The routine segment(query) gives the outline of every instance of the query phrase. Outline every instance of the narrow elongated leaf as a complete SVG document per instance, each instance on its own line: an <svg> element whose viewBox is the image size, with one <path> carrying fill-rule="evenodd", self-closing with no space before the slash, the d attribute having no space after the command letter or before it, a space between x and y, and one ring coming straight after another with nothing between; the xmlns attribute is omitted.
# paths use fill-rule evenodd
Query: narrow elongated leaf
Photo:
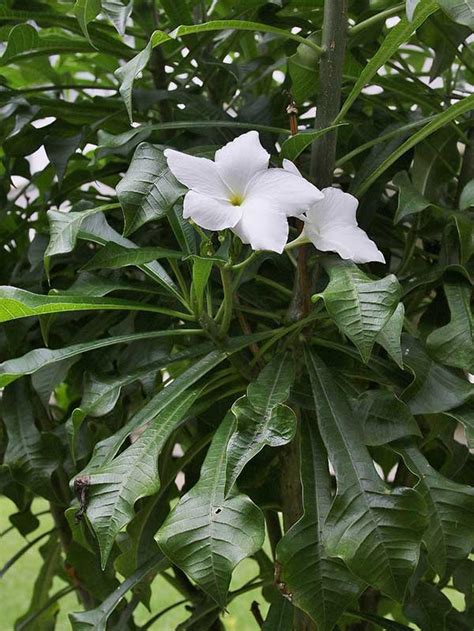
<svg viewBox="0 0 474 631"><path fill-rule="evenodd" d="M454 482L446 478L432 468L426 459L413 443L407 441L396 445L396 449L400 452L409 468L420 479L415 489L424 497L428 510L428 527L423 536L424 542L428 551L428 558L431 565L441 578L450 575L456 564L460 561L468 557L474 545L474 530L471 526L474 522L474 488Z"/></svg>
<svg viewBox="0 0 474 631"><path fill-rule="evenodd" d="M411 36L422 23L433 13L437 10L437 3L431 0L426 0L420 4L415 16L411 15L412 21L407 18L402 18L400 22L390 29L378 51L365 67L358 77L357 81L345 101L337 117L335 123L342 120L363 89L382 66L397 52L401 45L408 41Z"/></svg>
<svg viewBox="0 0 474 631"><path fill-rule="evenodd" d="M472 396L473 392L472 384L462 379L452 371L433 360L419 341L403 333L402 338L402 347L405 366L409 369L414 376L412 383L404 390L402 398L407 404L413 414L434 414L450 410L459 407Z"/></svg>
<svg viewBox="0 0 474 631"><path fill-rule="evenodd" d="M232 412L236 420L235 430L228 443L227 448L226 493L232 488L246 464L262 450L265 445L276 447L282 446L293 439L296 429L296 417L292 409L283 404L288 398L294 376L292 362L289 354L281 354L273 359L262 371L256 380L249 385L246 396L240 398L232 405Z"/></svg>
<svg viewBox="0 0 474 631"><path fill-rule="evenodd" d="M130 590L143 580L167 568L168 562L161 553L157 553L139 568L129 577L122 582L119 587L112 592L109 597L102 602L97 608L83 612L69 614L69 617L73 631L106 631L107 621L112 613L127 593Z"/></svg>
<svg viewBox="0 0 474 631"><path fill-rule="evenodd" d="M112 298L100 298L64 295L39 295L15 287L4 286L0 288L0 322L5 322L26 317L57 313L93 310L110 310L143 311L170 314L170 310L148 304ZM189 319L194 318L183 314L182 318Z"/></svg>
<svg viewBox="0 0 474 631"><path fill-rule="evenodd" d="M229 413L216 432L201 470L199 482L187 493L181 499L172 511L159 531L157 538L159 546L168 558L179 567L223 608L226 604L228 590L233 570L240 561L258 551L264 543L264 519L260 509L246 496L235 492L225 498L226 446L232 432L234 423L233 415Z"/></svg>
<svg viewBox="0 0 474 631"><path fill-rule="evenodd" d="M178 330L156 331L145 333L137 333L113 337L82 343L59 349L51 349L43 348L35 349L18 358L8 360L0 364L0 387L5 386L19 378L25 375L33 374L46 367L65 360L75 357L84 353L117 344L128 343L141 340L172 337L177 337L181 335L191 335L195 333L199 334L199 330L186 329L188 330Z"/></svg>
<svg viewBox="0 0 474 631"><path fill-rule="evenodd" d="M337 385L323 362L313 353L306 351L306 359L320 431L336 474L337 493L326 520L323 533L323 543L329 555L340 557L354 574L399 602L403 600L407 583L417 565L422 534L426 526L426 508L421 495L412 489L404 488L389 489L382 481L375 470L373 461L361 438L360 432L353 421L352 412L344 393Z"/></svg>
<svg viewBox="0 0 474 631"><path fill-rule="evenodd" d="M134 443L110 462L95 470L88 478L89 486L87 512L88 519L98 539L103 569L106 564L116 537L120 530L130 522L134 515L134 504L139 498L159 492L160 484L158 469L158 460L161 450L173 431L184 420L189 409L199 394L199 389L186 390L173 400L173 404L152 419L144 431Z"/></svg>
<svg viewBox="0 0 474 631"><path fill-rule="evenodd" d="M444 284L444 290L451 314L451 319L448 325L431 332L426 341L428 347L436 359L445 364L463 369L469 372L474 372L474 320L471 307L471 286L459 279L455 281L449 281Z"/></svg>
<svg viewBox="0 0 474 631"><path fill-rule="evenodd" d="M421 0L406 0L406 9L407 17L409 21L412 21L415 11Z"/></svg>
<svg viewBox="0 0 474 631"><path fill-rule="evenodd" d="M292 161L296 160L304 150L308 147L317 139L330 131L336 129L343 124L340 124L316 131L300 132L295 135L288 138L283 144L281 150L281 154L283 158L286 158Z"/></svg>
<svg viewBox="0 0 474 631"><path fill-rule="evenodd" d="M187 189L176 180L169 168L162 148L144 142L138 145L129 168L126 174L117 187L117 194L123 209L125 221L124 235L129 235L149 221L158 219L164 216Z"/></svg>
<svg viewBox="0 0 474 631"><path fill-rule="evenodd" d="M322 298L329 314L334 320L339 328L357 347L363 360L368 361L378 335L389 321L397 306L400 298L400 286L395 276L390 275L380 280L372 280L351 262L337 259L328 259L326 265L330 278L330 282L324 291L320 294L313 295L313 300Z"/></svg>
<svg viewBox="0 0 474 631"><path fill-rule="evenodd" d="M139 266L161 258L180 259L184 255L180 252L157 247L129 248L112 242L107 244L95 254L95 255L82 269L86 271L101 269L117 269L128 266Z"/></svg>
<svg viewBox="0 0 474 631"><path fill-rule="evenodd" d="M321 535L332 501L331 481L328 466L327 454L318 431L315 420L311 418L302 422L301 443L301 475L303 490L304 515L283 537L278 544L276 555L281 568L278 580L280 588L295 605L310 615L320 631L331 631L346 608L354 604L364 584L355 578L340 559L329 557L323 545Z"/></svg>
<svg viewBox="0 0 474 631"><path fill-rule="evenodd" d="M372 172L363 182L358 185L357 190L355 194L359 196L366 192L379 177L402 156L420 142L455 119L474 108L474 95L471 95L450 106L444 111L438 114L426 125L414 133L403 143L398 147L380 164Z"/></svg>
<svg viewBox="0 0 474 631"><path fill-rule="evenodd" d="M101 10L101 0L76 0L74 7L74 13L78 21L85 36L92 45L88 29L88 24L98 16Z"/></svg>

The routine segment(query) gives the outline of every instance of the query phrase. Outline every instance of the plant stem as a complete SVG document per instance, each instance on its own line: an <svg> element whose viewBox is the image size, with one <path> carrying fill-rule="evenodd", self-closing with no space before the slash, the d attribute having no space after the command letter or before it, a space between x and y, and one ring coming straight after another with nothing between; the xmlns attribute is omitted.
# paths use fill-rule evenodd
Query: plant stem
<svg viewBox="0 0 474 631"><path fill-rule="evenodd" d="M358 34L367 28L369 28L375 24L380 21L384 21L391 16L395 15L405 10L405 3L400 3L394 7L380 12L353 26L349 31L349 36L354 36Z"/></svg>
<svg viewBox="0 0 474 631"><path fill-rule="evenodd" d="M331 126L339 111L340 107L345 52L347 33L347 0L326 0L324 7L324 16L322 36L323 52L319 63L320 73L320 96L318 100L315 129L319 130ZM323 135L315 141L312 148L311 165L311 174L318 187L331 186L336 153L337 129Z"/></svg>

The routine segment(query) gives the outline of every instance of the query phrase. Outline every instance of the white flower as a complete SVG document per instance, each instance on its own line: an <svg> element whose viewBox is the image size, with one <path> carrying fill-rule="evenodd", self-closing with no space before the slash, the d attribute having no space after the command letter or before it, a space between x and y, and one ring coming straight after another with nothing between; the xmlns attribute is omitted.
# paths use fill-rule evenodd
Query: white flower
<svg viewBox="0 0 474 631"><path fill-rule="evenodd" d="M190 218L202 228L213 230L230 229L255 250L269 250L282 253L288 237L288 216L298 216L309 209L324 196L316 187L298 175L288 170L277 168L269 169L269 155L260 143L258 133L252 130L234 139L216 152L214 161L169 149L164 152L170 169L178 180L190 189L184 200L184 218Z"/></svg>
<svg viewBox="0 0 474 631"><path fill-rule="evenodd" d="M341 258L351 260L357 263L363 263L374 261L385 263L384 255L380 251L374 241L369 238L365 231L358 227L356 216L358 201L355 197L337 188L331 187L323 189L324 199L316 202L303 218L304 222L303 238L306 237L319 251L332 251L338 253ZM300 173L292 162L284 160L284 168L293 173Z"/></svg>

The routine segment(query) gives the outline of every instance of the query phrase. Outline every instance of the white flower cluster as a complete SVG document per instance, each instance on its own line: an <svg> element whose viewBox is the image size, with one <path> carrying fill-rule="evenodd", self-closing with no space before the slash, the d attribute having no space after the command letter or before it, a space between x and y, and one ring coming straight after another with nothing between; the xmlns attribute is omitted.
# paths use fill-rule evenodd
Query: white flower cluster
<svg viewBox="0 0 474 631"><path fill-rule="evenodd" d="M298 217L304 221L303 240L310 240L318 250L336 252L343 258L359 263L374 261L385 262L384 257L375 244L357 224L356 215L359 200L335 187L320 190L302 177L295 165L288 160L284 160L283 168L269 168L270 155L262 146L257 132L251 131L234 139L216 152L214 161L167 149L165 153L169 167L176 178L189 189L184 199L184 217L191 219L202 228L212 230L230 229L255 250L269 250L282 253L287 242L289 229L287 217Z"/></svg>

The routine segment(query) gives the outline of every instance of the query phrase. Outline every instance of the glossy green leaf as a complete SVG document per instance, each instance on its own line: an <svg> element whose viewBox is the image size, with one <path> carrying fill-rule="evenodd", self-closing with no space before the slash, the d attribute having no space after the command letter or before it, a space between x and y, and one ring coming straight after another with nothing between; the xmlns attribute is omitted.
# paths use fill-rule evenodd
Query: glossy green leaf
<svg viewBox="0 0 474 631"><path fill-rule="evenodd" d="M407 404L413 414L434 414L447 411L458 407L471 397L473 392L472 385L465 379L460 378L457 374L433 360L419 341L405 334L402 337L402 345L404 364L414 376L412 383L403 392L403 399Z"/></svg>
<svg viewBox="0 0 474 631"><path fill-rule="evenodd" d="M412 597L407 600L404 605L404 611L407 616L416 623L422 631L445 631L446 627L446 616L452 608L451 603L447 596L434 586L427 583L420 582L417 586Z"/></svg>
<svg viewBox="0 0 474 631"><path fill-rule="evenodd" d="M411 36L422 23L433 13L438 9L437 4L431 0L425 0L420 5L415 15L411 21L406 18L402 18L400 22L390 29L382 44L376 53L365 67L358 77L356 82L350 93L344 102L339 114L336 119L337 122L341 121L345 116L363 89L371 80L380 68L397 52L401 45L408 41Z"/></svg>
<svg viewBox="0 0 474 631"><path fill-rule="evenodd" d="M115 27L118 32L122 37L125 33L128 18L130 17L133 7L133 0L101 0L102 8L102 12L105 14Z"/></svg>
<svg viewBox="0 0 474 631"><path fill-rule="evenodd" d="M215 434L202 468L199 482L187 493L183 496L168 517L158 533L158 544L170 561L178 566L223 608L226 604L229 586L233 570L239 562L255 553L262 547L264 539L264 521L262 512L247 496L234 492L225 498L226 446L233 430L234 420L232 414L228 414Z"/></svg>
<svg viewBox="0 0 474 631"><path fill-rule="evenodd" d="M464 428L468 445L470 449L474 449L474 399L471 398L458 408L448 410L446 414L460 423Z"/></svg>
<svg viewBox="0 0 474 631"><path fill-rule="evenodd" d="M452 121L474 108L474 95L464 98L450 106L445 110L435 116L433 120L412 135L402 144L369 175L357 188L357 195L364 194L381 175L402 156L420 142Z"/></svg>
<svg viewBox="0 0 474 631"><path fill-rule="evenodd" d="M123 209L125 221L124 235L129 235L148 222L163 217L183 194L187 190L176 179L171 172L163 153L163 149L148 143L141 143L136 150L129 168L127 172L117 187L117 194Z"/></svg>
<svg viewBox="0 0 474 631"><path fill-rule="evenodd" d="M438 575L443 578L446 573L450 574L457 563L468 557L474 545L474 532L472 528L474 517L474 491L472 487L454 482L446 478L432 468L426 459L413 443L405 442L396 447L402 455L408 467L419 479L416 489L423 497L428 509L428 527L423 536L423 540L427 548L429 562Z"/></svg>
<svg viewBox="0 0 474 631"><path fill-rule="evenodd" d="M360 421L364 434L364 444L371 446L382 445L407 436L422 436L416 422L407 406L392 393L380 390L369 390L359 396L354 406L356 416Z"/></svg>
<svg viewBox="0 0 474 631"><path fill-rule="evenodd" d="M336 474L337 492L325 522L323 533L323 543L328 555L341 558L355 575L400 603L403 599L407 583L413 574L418 562L421 539L426 526L426 508L421 495L409 488L391 489L384 484L375 470L373 461L361 438L360 432L353 421L352 412L344 393L338 386L322 361L313 353L306 352L306 359L320 431Z"/></svg>
<svg viewBox="0 0 474 631"><path fill-rule="evenodd" d="M474 4L473 0L438 0L438 2L441 7L449 16L454 21L460 24L464 24L474 30Z"/></svg>
<svg viewBox="0 0 474 631"><path fill-rule="evenodd" d="M331 480L328 467L327 454L318 431L314 417L306 420L302 423L301 444L301 472L304 514L298 522L288 530L278 544L277 551L277 561L280 565L279 587L294 605L306 612L310 616L321 631L331 631L346 608L354 605L364 583L354 578L341 560L329 556L320 537L331 506Z"/></svg>
<svg viewBox="0 0 474 631"><path fill-rule="evenodd" d="M405 313L405 307L401 301L387 322L377 335L376 342L382 346L386 350L388 354L396 363L401 368L403 368L403 359L401 347L401 336L403 328Z"/></svg>
<svg viewBox="0 0 474 631"><path fill-rule="evenodd" d="M74 7L74 13L78 21L85 36L92 45L92 43L87 25L96 18L101 11L101 0L76 0Z"/></svg>
<svg viewBox="0 0 474 631"><path fill-rule="evenodd" d="M97 537L101 553L102 567L105 567L117 534L130 522L134 515L134 505L138 499L158 492L160 488L160 480L158 472L158 458L167 440L178 425L186 419L187 412L199 394L199 389L188 389L174 399L173 404L153 417L141 435L124 451L111 461L96 469L88 477L89 490L88 492L87 517Z"/></svg>
<svg viewBox="0 0 474 631"><path fill-rule="evenodd" d="M163 570L167 567L168 563L161 553L158 553L137 569L135 573L123 581L118 588L113 591L97 608L83 612L69 614L71 625L73 631L106 631L108 619L127 593L132 589L141 581Z"/></svg>
<svg viewBox="0 0 474 631"><path fill-rule="evenodd" d="M451 321L446 325L431 332L426 341L428 348L436 359L444 364L463 369L469 372L474 372L474 322L471 305L471 286L460 279L454 281L449 281L444 284L444 290L448 303L451 315Z"/></svg>
<svg viewBox="0 0 474 631"><path fill-rule="evenodd" d="M33 413L33 409L26 382L22 381L5 389L2 400L3 420L6 430L8 441L3 461L10 469L14 478L24 485L42 496L57 502L56 494L52 488L51 477L59 464L58 454L55 453L54 444L45 437L36 427Z"/></svg>
<svg viewBox="0 0 474 631"><path fill-rule="evenodd" d="M356 345L364 362L369 360L374 344L379 334L388 322L397 307L400 296L400 286L395 276L390 275L380 280L372 280L353 263L334 258L327 260L326 267L331 281L321 294L313 295L313 301L322 298L329 314L341 331L345 335Z"/></svg>
<svg viewBox="0 0 474 631"><path fill-rule="evenodd" d="M93 258L81 268L85 271L91 271L101 269L118 269L128 266L138 266L163 258L181 259L183 255L179 252L157 247L131 248L111 242L109 242L95 254Z"/></svg>
<svg viewBox="0 0 474 631"><path fill-rule="evenodd" d="M2 286L0 290L0 322L5 322L32 316L39 316L47 314L72 312L92 310L114 310L137 311L147 311L157 313L171 313L168 309L161 308L150 304L111 298L100 298L64 295L39 295L14 287ZM186 319L194 319L184 314L181 316Z"/></svg>
<svg viewBox="0 0 474 631"><path fill-rule="evenodd" d="M154 331L146 333L135 333L96 340L82 343L59 349L40 348L30 351L22 357L7 360L0 365L0 387L5 386L25 375L29 375L56 363L78 356L84 353L117 344L130 343L135 341L160 338L186 336L201 332L198 330L180 330Z"/></svg>
<svg viewBox="0 0 474 631"><path fill-rule="evenodd" d="M282 597L278 602L271 604L263 627L263 631L286 631L291 628L293 624L294 610L293 606L287 599Z"/></svg>
<svg viewBox="0 0 474 631"><path fill-rule="evenodd" d="M420 213L425 209L430 206L430 201L423 196L415 187L412 183L406 171L397 173L393 180L393 182L399 190L399 196L398 207L394 219L395 225L409 216Z"/></svg>
<svg viewBox="0 0 474 631"><path fill-rule="evenodd" d="M290 136L282 145L281 152L281 156L292 161L296 160L307 147L311 146L316 139L333 130L341 126L343 124L339 124L320 130L314 131L300 132L293 136Z"/></svg>
<svg viewBox="0 0 474 631"><path fill-rule="evenodd" d="M289 391L293 381L293 365L289 354L282 354L277 356L262 370L257 379L248 386L247 395L238 399L233 405L231 410L236 420L235 430L229 440L227 448L226 492L230 491L246 464L260 452L264 446L279 447L291 441L296 431L296 416L292 409L282 404L289 398Z"/></svg>

